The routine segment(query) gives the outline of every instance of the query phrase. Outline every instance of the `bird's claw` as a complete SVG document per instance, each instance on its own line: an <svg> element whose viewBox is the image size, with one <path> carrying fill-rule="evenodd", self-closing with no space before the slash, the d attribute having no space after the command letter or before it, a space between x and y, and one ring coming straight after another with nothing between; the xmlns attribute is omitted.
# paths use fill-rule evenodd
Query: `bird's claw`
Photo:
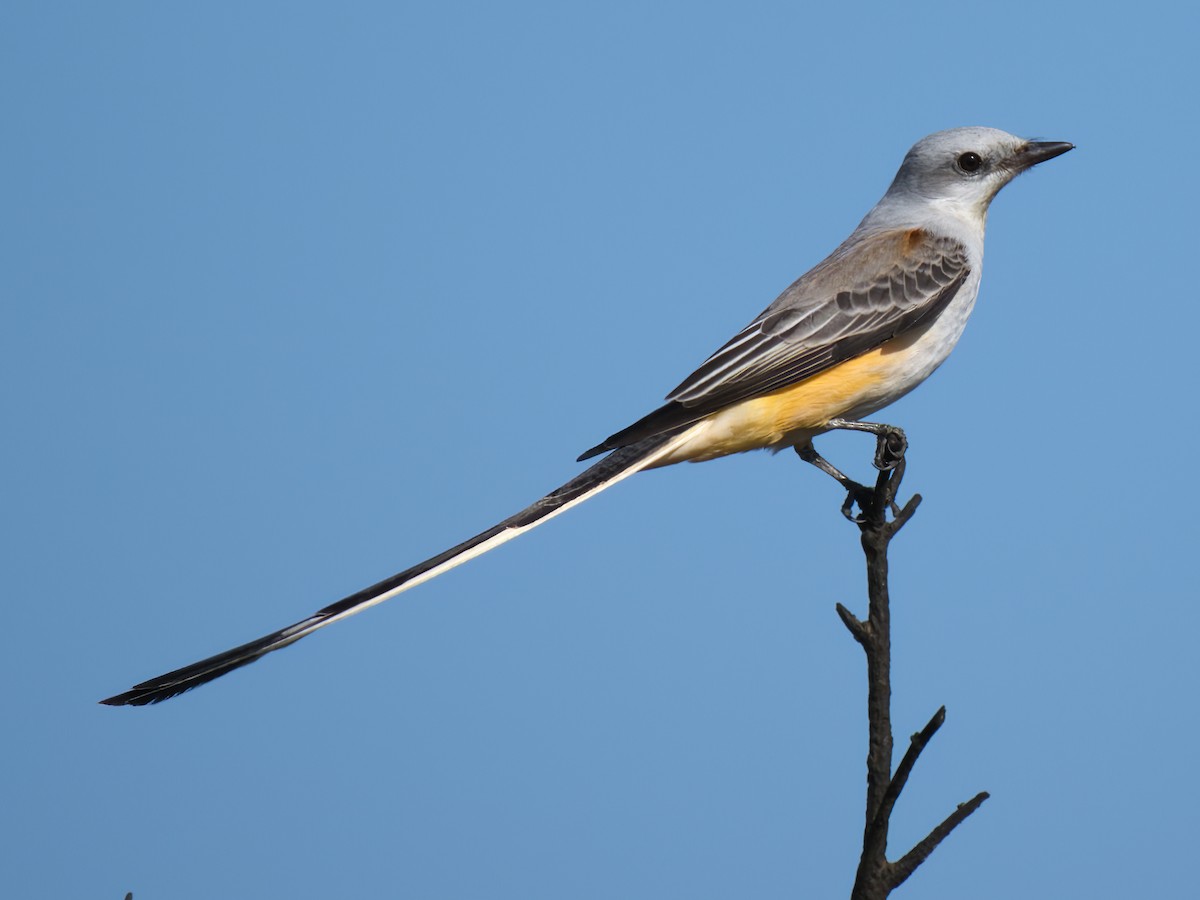
<svg viewBox="0 0 1200 900"><path fill-rule="evenodd" d="M872 502L874 495L873 490L855 482L850 482L846 485L847 491L847 496L841 507L841 512L846 519L855 524L862 524L866 521L865 512L868 506ZM853 510L856 503L863 512L856 515Z"/></svg>
<svg viewBox="0 0 1200 900"><path fill-rule="evenodd" d="M875 490L852 481L847 487L847 496L841 507L840 511L847 520L857 525L861 525L867 522L867 509L874 502ZM888 507L894 519L900 516L902 509L893 499L888 502ZM853 508L857 504L861 512L857 514L854 513Z"/></svg>
<svg viewBox="0 0 1200 900"><path fill-rule="evenodd" d="M906 435L902 429L892 426L886 426L886 429L880 432L877 437L877 446L874 461L875 467L881 471L888 471L894 469L903 459L908 446Z"/></svg>

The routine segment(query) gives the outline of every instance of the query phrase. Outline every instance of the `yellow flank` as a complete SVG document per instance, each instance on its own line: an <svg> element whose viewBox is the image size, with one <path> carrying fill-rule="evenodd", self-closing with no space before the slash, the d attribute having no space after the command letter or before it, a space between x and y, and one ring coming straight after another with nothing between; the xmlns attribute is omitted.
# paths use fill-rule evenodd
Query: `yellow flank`
<svg viewBox="0 0 1200 900"><path fill-rule="evenodd" d="M882 348L877 348L790 387L747 401L747 412L758 425L756 436L773 443L787 433L799 429L817 429L861 403L864 397L872 394L883 385L889 368L882 359Z"/></svg>
<svg viewBox="0 0 1200 900"><path fill-rule="evenodd" d="M881 407L896 397L897 375L911 355L907 352L920 335L909 333L795 384L762 396L743 401L713 414L696 426L695 437L657 465L665 465L682 461L702 461L739 452L801 443L824 430L831 419L844 416L856 410Z"/></svg>

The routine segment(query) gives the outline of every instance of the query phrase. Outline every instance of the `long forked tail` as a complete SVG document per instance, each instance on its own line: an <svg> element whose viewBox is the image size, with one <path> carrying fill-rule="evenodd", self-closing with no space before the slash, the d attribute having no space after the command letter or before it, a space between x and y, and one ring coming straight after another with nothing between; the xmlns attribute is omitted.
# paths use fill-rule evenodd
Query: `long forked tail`
<svg viewBox="0 0 1200 900"><path fill-rule="evenodd" d="M257 660L335 622L383 602L417 585L430 580L528 531L637 472L653 465L673 451L687 436L687 429L655 436L616 451L569 482L518 513L462 543L406 570L330 605L292 625L240 646L136 685L132 690L104 699L101 703L112 706L153 704L171 698Z"/></svg>

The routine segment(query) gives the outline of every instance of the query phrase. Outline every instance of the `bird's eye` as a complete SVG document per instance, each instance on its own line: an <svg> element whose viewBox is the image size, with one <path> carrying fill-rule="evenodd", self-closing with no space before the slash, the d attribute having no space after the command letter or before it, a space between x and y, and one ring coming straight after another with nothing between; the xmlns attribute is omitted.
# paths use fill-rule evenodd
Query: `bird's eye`
<svg viewBox="0 0 1200 900"><path fill-rule="evenodd" d="M959 156L957 162L958 167L965 173L973 173L977 171L982 167L983 161L981 157L977 153L971 152L966 152Z"/></svg>

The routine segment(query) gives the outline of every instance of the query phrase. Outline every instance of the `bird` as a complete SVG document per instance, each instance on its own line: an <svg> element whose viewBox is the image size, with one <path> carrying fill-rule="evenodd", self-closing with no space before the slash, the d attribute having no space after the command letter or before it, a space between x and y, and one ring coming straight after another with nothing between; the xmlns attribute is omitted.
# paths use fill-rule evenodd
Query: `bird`
<svg viewBox="0 0 1200 900"><path fill-rule="evenodd" d="M99 702L114 706L155 704L197 687L434 578L546 522L638 472L682 462L698 462L756 449L793 450L848 488L846 513L857 485L816 452L812 438L836 428L871 432L879 439L875 462L881 468L891 464L884 442L904 433L894 427L864 420L917 387L942 364L962 334L979 292L988 206L1000 190L1020 173L1075 148L1070 142L1028 140L993 128L964 126L927 135L910 148L885 194L841 245L794 283L668 394L663 405L580 455L579 462L604 456L574 478L526 508L456 546L332 604L283 629L150 680Z"/></svg>

